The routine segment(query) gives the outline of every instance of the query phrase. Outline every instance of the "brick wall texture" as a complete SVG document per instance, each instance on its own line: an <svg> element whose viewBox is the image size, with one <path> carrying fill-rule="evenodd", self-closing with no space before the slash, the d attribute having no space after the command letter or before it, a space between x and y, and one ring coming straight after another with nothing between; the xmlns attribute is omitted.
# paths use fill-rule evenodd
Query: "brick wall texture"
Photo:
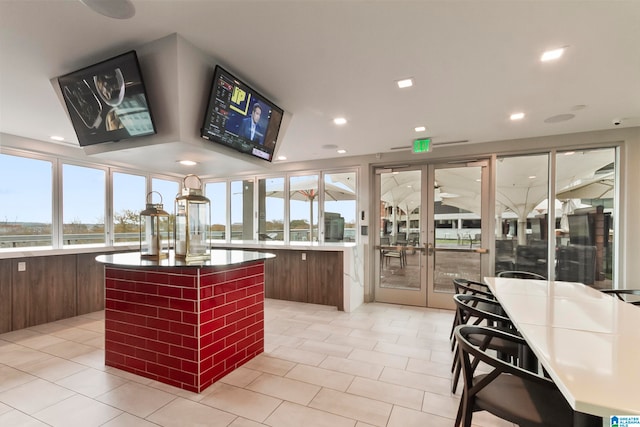
<svg viewBox="0 0 640 427"><path fill-rule="evenodd" d="M105 364L110 366L194 392L201 392L216 381L264 351L264 263L260 261L226 268L214 267L138 268L105 266Z"/></svg>

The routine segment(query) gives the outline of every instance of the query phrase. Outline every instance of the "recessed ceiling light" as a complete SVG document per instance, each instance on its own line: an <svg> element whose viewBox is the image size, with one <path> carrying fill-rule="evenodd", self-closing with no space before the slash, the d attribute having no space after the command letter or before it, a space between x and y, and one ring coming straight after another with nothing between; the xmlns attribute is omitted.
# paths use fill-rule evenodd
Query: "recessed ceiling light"
<svg viewBox="0 0 640 427"><path fill-rule="evenodd" d="M340 117L336 118L334 118L334 124L339 125L343 125L347 123L347 122L346 118Z"/></svg>
<svg viewBox="0 0 640 427"><path fill-rule="evenodd" d="M416 127L415 128L415 132L422 132L426 130L426 127L424 126L418 126Z"/></svg>
<svg viewBox="0 0 640 427"><path fill-rule="evenodd" d="M50 139L57 141L64 141L64 137L56 136L51 136Z"/></svg>
<svg viewBox="0 0 640 427"><path fill-rule="evenodd" d="M544 52L541 57L540 60L543 62L554 60L558 59L563 55L565 48L560 48L556 49L550 50Z"/></svg>
<svg viewBox="0 0 640 427"><path fill-rule="evenodd" d="M397 81L397 84L399 88L407 88L413 86L413 82L411 78L406 78L408 79L405 79Z"/></svg>
<svg viewBox="0 0 640 427"><path fill-rule="evenodd" d="M79 0L85 5L94 11L100 14L111 18L120 19L127 19L132 18L135 14L135 8L130 0L111 0L107 1L101 0Z"/></svg>
<svg viewBox="0 0 640 427"><path fill-rule="evenodd" d="M278 156L278 160L286 160L287 158L287 157L283 155L279 155L281 156Z"/></svg>
<svg viewBox="0 0 640 427"><path fill-rule="evenodd" d="M336 151L338 152L337 153L341 154L345 154L347 151L344 149L340 149Z"/></svg>
<svg viewBox="0 0 640 427"><path fill-rule="evenodd" d="M189 160L180 160L179 163L186 166L193 166L197 164L197 162Z"/></svg>
<svg viewBox="0 0 640 427"><path fill-rule="evenodd" d="M572 119L575 118L575 114L566 113L568 114L560 114L546 118L544 121L546 123L557 123L567 121Z"/></svg>
<svg viewBox="0 0 640 427"><path fill-rule="evenodd" d="M532 175L527 178L531 179L535 179L538 177L534 175Z"/></svg>
<svg viewBox="0 0 640 427"><path fill-rule="evenodd" d="M517 112L519 113L514 113L510 115L510 119L513 120L520 120L524 118L525 114L521 112Z"/></svg>
<svg viewBox="0 0 640 427"><path fill-rule="evenodd" d="M575 153L575 151L570 151L566 152L563 154L568 156L570 155L574 155Z"/></svg>

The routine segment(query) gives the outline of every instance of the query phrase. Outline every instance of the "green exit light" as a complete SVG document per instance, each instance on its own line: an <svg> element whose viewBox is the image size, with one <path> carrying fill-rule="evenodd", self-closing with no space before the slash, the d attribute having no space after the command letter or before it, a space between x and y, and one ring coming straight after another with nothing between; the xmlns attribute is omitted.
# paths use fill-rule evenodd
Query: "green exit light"
<svg viewBox="0 0 640 427"><path fill-rule="evenodd" d="M418 139L414 140L413 145L413 151L414 153L418 153L429 152L431 148L431 140L430 138L426 138L424 139Z"/></svg>

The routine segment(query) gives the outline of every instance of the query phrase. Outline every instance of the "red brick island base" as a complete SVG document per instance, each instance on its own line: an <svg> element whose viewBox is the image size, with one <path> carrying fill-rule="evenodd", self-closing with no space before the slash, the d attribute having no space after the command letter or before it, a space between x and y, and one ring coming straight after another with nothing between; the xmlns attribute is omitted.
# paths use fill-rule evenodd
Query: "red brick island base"
<svg viewBox="0 0 640 427"><path fill-rule="evenodd" d="M105 263L105 365L126 371L194 392L201 392L216 381L264 351L264 259L270 255L250 251L212 251L212 260L216 252L233 253L241 252L243 261L239 263L229 263L229 255L225 265L176 266L174 260L152 261L140 261L139 254L102 255L96 259ZM135 259L139 260L137 266L121 261ZM258 254L256 260L245 254Z"/></svg>

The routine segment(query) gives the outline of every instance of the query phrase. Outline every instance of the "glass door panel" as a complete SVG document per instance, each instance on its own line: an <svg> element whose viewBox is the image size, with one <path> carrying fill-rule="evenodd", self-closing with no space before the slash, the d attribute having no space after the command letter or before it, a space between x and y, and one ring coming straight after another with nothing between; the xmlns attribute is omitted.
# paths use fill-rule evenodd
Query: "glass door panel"
<svg viewBox="0 0 640 427"><path fill-rule="evenodd" d="M423 176L422 167L410 170L382 171L376 175L378 187L379 205L377 239L377 258L376 301L400 304L426 306L426 277L424 267L424 248L421 243L421 228Z"/></svg>
<svg viewBox="0 0 640 427"><path fill-rule="evenodd" d="M556 280L580 282L601 289L608 289L614 287L614 224L616 220L616 150L612 148L590 150L558 152L556 156L556 200L559 201L556 216L555 245L556 262L555 275Z"/></svg>
<svg viewBox="0 0 640 427"><path fill-rule="evenodd" d="M459 277L479 281L487 270L487 257L486 240L487 233L484 229L487 222L482 220L487 206L483 201L489 194L483 183L488 175L488 162L476 162L462 165L431 165L429 175L434 181L429 186L433 209L429 211L428 220L430 226L427 245L428 265L428 306L433 307L453 309L453 279Z"/></svg>
<svg viewBox="0 0 640 427"><path fill-rule="evenodd" d="M514 270L529 272L548 277L548 232L551 213L556 216L561 203L557 200L549 204L549 154L544 154L498 158L496 168L495 213L496 219L495 242L495 273Z"/></svg>
<svg viewBox="0 0 640 427"><path fill-rule="evenodd" d="M616 148L556 152L553 158L548 153L542 154L497 158L496 187L495 273L499 274L507 269L535 273L552 279L579 282L598 288L609 288L613 286L614 247L613 242L616 211ZM549 182L554 183L555 195L549 193Z"/></svg>

